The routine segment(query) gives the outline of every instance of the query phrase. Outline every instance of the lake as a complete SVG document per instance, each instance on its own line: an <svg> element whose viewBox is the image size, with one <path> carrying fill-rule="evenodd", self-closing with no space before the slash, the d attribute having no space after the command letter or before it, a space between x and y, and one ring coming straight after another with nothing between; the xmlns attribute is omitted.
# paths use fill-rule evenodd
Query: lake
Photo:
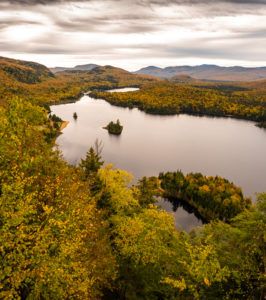
<svg viewBox="0 0 266 300"><path fill-rule="evenodd" d="M84 158L89 147L93 145L96 139L101 140L104 145L102 156L106 163L113 163L115 167L127 170L137 177L157 175L163 171L172 171L181 170L185 173L192 172L200 172L205 175L221 176L233 181L236 185L241 186L245 195L250 196L255 200L255 193L266 191L266 130L256 127L253 122L228 118L199 117L182 114L178 115L164 116L148 114L137 109L132 109L113 106L104 100L94 99L87 94L75 103L63 104L51 106L52 113L57 115L64 120L69 121L69 125L64 129L62 134L57 138L56 142L64 157L70 164L78 164L81 158ZM187 230L202 223L190 213L179 207L175 213L176 225ZM107 130L103 129L110 121L115 121L119 119L124 128L120 136L109 135ZM168 210L172 209L171 203L161 200L161 205ZM120 91L124 92L138 90L134 88L128 88L109 91ZM75 111L78 116L77 120L72 119Z"/></svg>

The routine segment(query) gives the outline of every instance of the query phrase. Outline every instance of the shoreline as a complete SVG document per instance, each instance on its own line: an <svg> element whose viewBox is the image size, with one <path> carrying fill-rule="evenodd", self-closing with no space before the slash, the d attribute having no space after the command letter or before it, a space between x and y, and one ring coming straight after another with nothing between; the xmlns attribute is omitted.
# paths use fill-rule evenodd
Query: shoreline
<svg viewBox="0 0 266 300"><path fill-rule="evenodd" d="M110 104L111 105L124 108L133 109L135 108L149 115L165 116L184 115L200 117L219 118L226 118L251 122L256 126L256 123L260 125L260 122L252 118L244 117L240 116L228 115L209 114L205 113L190 113L182 111L178 112L174 111L170 112L166 112L157 110L151 110L144 108L137 104L136 104L132 106L130 104L126 103L120 103L114 102L111 100L107 98L101 97L103 98L99 98L92 94L90 97L96 100L103 100ZM263 128L265 127L258 126L256 127Z"/></svg>
<svg viewBox="0 0 266 300"><path fill-rule="evenodd" d="M61 132L67 127L70 122L71 121L63 121L59 129L60 133Z"/></svg>
<svg viewBox="0 0 266 300"><path fill-rule="evenodd" d="M72 103L74 103L78 101L84 96L88 95L95 100L103 100L114 106L127 108L131 109L136 108L141 111L145 112L146 114L163 116L167 116L178 115L182 114L190 116L206 117L215 118L231 118L231 119L247 121L255 123L254 125L260 128L264 129L264 127L260 126L261 122L253 118L241 116L231 115L207 114L209 113L192 113L182 111L178 112L174 111L176 110L165 112L158 110L151 110L142 108L140 105L136 104L132 106L128 103L118 103L106 98L99 98L93 94L94 90L88 90L90 91L78 93L80 94L75 98L75 97L55 102L55 103L51 104L51 102L49 106L65 104ZM105 92L109 90L103 90ZM63 128L64 129L67 125Z"/></svg>

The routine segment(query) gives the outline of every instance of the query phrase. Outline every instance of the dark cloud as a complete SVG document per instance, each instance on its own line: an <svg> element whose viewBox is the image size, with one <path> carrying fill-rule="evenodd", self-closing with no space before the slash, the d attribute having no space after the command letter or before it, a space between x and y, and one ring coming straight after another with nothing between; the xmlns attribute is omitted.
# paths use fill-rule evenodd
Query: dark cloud
<svg viewBox="0 0 266 300"><path fill-rule="evenodd" d="M130 34L139 33L154 32L159 30L162 28L157 24L149 24L149 18L136 20L138 18L135 19L133 15L132 16L122 17L116 16L103 18L101 17L81 18L71 18L63 20L59 18L54 18L54 24L59 28L65 31L72 32L78 31L81 32L89 32L87 31L93 32L116 33L126 33Z"/></svg>
<svg viewBox="0 0 266 300"><path fill-rule="evenodd" d="M157 5L168 4L180 4L184 5L191 4L205 4L212 5L218 3L222 3L241 4L266 4L266 0L147 0L143 0L142 3L159 4Z"/></svg>
<svg viewBox="0 0 266 300"><path fill-rule="evenodd" d="M71 41L62 36L62 37L54 35L50 38L44 37L28 43L24 43L20 45L19 50L17 43L8 41L4 42L0 42L0 47L2 51L8 51L11 53L25 53L29 54L54 55L99 56L115 59L126 59L131 60L127 50L134 51L134 58L148 59L153 58L159 59L166 58L181 58L196 57L204 59L228 59L238 61L243 61L248 59L248 61L265 61L265 48L263 44L251 48L249 40L242 40L234 39L232 42L222 46L219 39L213 39L199 38L178 44L173 42L166 45L159 42L155 43L149 43L134 45L127 45L120 43L114 43L107 44L103 41L92 44L84 42L77 44L73 43L69 46L65 47L66 44L70 44Z"/></svg>
<svg viewBox="0 0 266 300"><path fill-rule="evenodd" d="M266 0L149 0L48 0L0 0L0 51L14 55L18 54L39 55L48 59L51 55L69 57L97 57L114 60L124 60L129 62L134 59L154 60L191 58L198 59L229 60L255 62L265 62L266 34ZM101 60L96 62L101 64Z"/></svg>
<svg viewBox="0 0 266 300"><path fill-rule="evenodd" d="M177 4L181 5L202 4L207 4L212 5L216 3L221 3L242 4L251 4L249 5L259 4L266 5L266 0L214 0L216 1L210 0L139 0L134 2L138 3L136 4L145 5L162 5ZM92 2L89 0L5 0L1 2L4 2L12 4L31 5L46 5L62 3L87 2ZM122 1L130 3L133 1L129 0L122 0ZM108 2L108 0L103 0L103 2Z"/></svg>
<svg viewBox="0 0 266 300"><path fill-rule="evenodd" d="M2 30L8 28L12 26L29 25L41 25L42 23L36 21L24 20L15 20L17 19L10 20L0 19L0 30Z"/></svg>
<svg viewBox="0 0 266 300"><path fill-rule="evenodd" d="M68 0L9 0L5 1L5 0L3 2L11 4L29 5L39 5L54 4L70 2L75 2L75 0L71 1L73 0L66 1ZM76 2L78 2L77 0Z"/></svg>

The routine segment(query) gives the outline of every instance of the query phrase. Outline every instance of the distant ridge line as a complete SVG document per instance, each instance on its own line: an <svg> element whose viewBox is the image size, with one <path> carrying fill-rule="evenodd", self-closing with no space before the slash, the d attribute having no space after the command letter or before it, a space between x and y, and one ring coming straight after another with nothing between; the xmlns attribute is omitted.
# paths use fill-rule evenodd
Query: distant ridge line
<svg viewBox="0 0 266 300"><path fill-rule="evenodd" d="M216 65L208 64L201 64L203 65L193 66L186 65L180 66L170 66L162 68L155 66L150 66L146 67L134 72L135 74L139 74L155 76L161 78L171 78L175 76L185 75L191 77L195 79L204 80L231 81L253 81L257 80L266 79L266 67L247 67L237 66L225 67Z"/></svg>

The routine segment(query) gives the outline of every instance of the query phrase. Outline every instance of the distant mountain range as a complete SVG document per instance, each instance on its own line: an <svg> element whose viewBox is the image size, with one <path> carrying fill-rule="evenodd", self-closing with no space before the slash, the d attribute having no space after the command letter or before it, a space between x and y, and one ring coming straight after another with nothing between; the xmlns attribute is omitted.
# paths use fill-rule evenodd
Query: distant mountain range
<svg viewBox="0 0 266 300"><path fill-rule="evenodd" d="M245 67L238 66L228 67L224 67L213 65L204 64L197 66L172 66L164 68L153 66L149 66L132 73L137 74L154 76L160 78L171 79L175 81L191 81L194 79L198 80L217 81L253 81L262 79L266 79L266 67L249 68ZM66 71L90 71L100 66L96 64L85 64L83 65L78 65L74 67L70 68L66 67L60 67L50 68L50 72L56 73Z"/></svg>
<svg viewBox="0 0 266 300"><path fill-rule="evenodd" d="M195 79L205 80L212 81L250 81L262 79L266 79L266 67L250 68L242 67L238 66L230 67L222 67L215 65L205 65L193 66L176 66L172 67L160 68L155 66L151 66L143 68L133 73L142 74L154 76L161 78L170 78L178 76L189 76Z"/></svg>
<svg viewBox="0 0 266 300"><path fill-rule="evenodd" d="M51 68L49 69L54 73L56 73L66 71L90 71L95 68L100 66L96 64L86 64L84 65L78 65L72 68L63 67L59 67Z"/></svg>
<svg viewBox="0 0 266 300"><path fill-rule="evenodd" d="M35 62L19 60L0 56L0 97L3 92L3 86L6 86L9 91L11 86L18 90L25 87L24 84L36 84L44 81L51 80L65 76L59 72L65 71L76 78L80 75L83 81L98 83L100 87L106 84L106 82L110 83L117 84L121 81L126 82L130 85L138 85L142 79L143 82L151 82L158 81L161 79L145 75L137 75L123 69L115 67L109 65L101 66L94 64L78 65L72 68L59 67L50 69L43 65ZM71 79L71 76L67 77Z"/></svg>

